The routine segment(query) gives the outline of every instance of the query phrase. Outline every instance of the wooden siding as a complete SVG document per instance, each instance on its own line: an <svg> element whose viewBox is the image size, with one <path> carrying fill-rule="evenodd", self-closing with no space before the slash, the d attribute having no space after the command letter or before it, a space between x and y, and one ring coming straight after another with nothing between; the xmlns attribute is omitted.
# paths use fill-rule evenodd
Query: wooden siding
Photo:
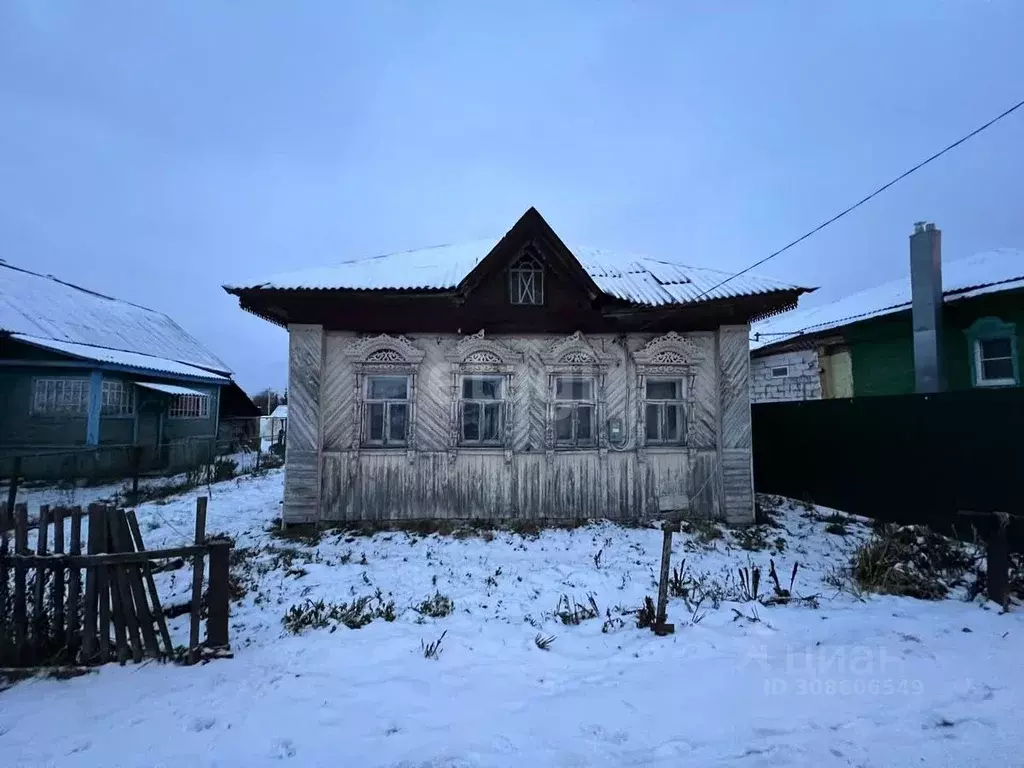
<svg viewBox="0 0 1024 768"><path fill-rule="evenodd" d="M346 353L356 336L346 332L323 332L317 325L292 327L289 418L284 521L407 520L428 518L631 519L667 512L684 502L690 514L741 521L753 520L746 325L685 335L697 353L691 371L687 404L688 446L642 447L640 378L633 358L656 334L595 334L584 339L604 361L604 408L597 429L604 434L610 417L622 419L626 440L622 446L573 451L549 450L547 433L551 369L544 356L565 335L486 336L513 352L511 396L511 448L459 448L455 428L458 365L450 359L460 335L406 335L406 339L424 355L415 368L414 438L409 450L360 448L356 368Z"/></svg>
<svg viewBox="0 0 1024 768"><path fill-rule="evenodd" d="M719 359L722 425L720 466L723 486L724 516L729 521L753 520L754 510L752 463L752 440L749 389L749 330L747 326L721 327L719 334Z"/></svg>
<svg viewBox="0 0 1024 768"><path fill-rule="evenodd" d="M319 452L322 438L320 427L321 379L324 337L323 330L318 326L295 326L289 327L289 413L284 492L284 520L307 522L317 520L320 494L319 472L320 464Z"/></svg>

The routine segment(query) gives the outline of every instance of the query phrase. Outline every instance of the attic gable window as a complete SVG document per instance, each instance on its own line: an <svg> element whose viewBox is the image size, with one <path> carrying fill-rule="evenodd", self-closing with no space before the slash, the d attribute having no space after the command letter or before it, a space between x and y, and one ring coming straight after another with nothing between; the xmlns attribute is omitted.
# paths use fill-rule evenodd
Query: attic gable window
<svg viewBox="0 0 1024 768"><path fill-rule="evenodd" d="M533 256L524 254L509 268L510 303L514 305L542 305L544 301L544 272L542 264Z"/></svg>

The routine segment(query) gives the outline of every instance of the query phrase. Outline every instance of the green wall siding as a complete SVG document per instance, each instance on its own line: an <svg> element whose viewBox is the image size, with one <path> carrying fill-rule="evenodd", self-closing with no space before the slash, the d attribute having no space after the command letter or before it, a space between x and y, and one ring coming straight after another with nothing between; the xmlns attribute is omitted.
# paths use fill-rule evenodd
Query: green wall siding
<svg viewBox="0 0 1024 768"><path fill-rule="evenodd" d="M864 322L848 327L843 333L851 352L855 396L905 394L913 392L915 387L911 314L908 310L892 316ZM1024 291L989 295L947 304L944 308L943 339L944 372L948 390L968 389L972 387L972 354L966 334L968 328L980 318L995 317L1004 322L1016 324L1018 357L1024 346Z"/></svg>

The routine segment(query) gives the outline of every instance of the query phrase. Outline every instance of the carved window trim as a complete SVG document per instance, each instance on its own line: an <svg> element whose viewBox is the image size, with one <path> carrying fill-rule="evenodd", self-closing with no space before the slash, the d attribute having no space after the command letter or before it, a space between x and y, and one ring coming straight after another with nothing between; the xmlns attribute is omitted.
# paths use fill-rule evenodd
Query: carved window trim
<svg viewBox="0 0 1024 768"><path fill-rule="evenodd" d="M474 334L461 338L445 357L450 364L451 384L450 392L449 459L454 460L460 450L473 452L492 450L504 450L506 462L510 462L512 458L515 386L514 372L516 365L522 362L522 355L506 344L485 336L485 332L481 330ZM488 376L501 378L503 393L502 426L502 439L498 442L476 443L464 443L461 438L462 402L462 384L464 376Z"/></svg>
<svg viewBox="0 0 1024 768"><path fill-rule="evenodd" d="M353 424L352 451L357 453L361 451L387 452L406 451L411 459L415 456L417 433L417 402L418 368L426 354L405 337L381 334L361 338L347 346L343 351L343 356L353 366L354 372ZM408 400L409 404L407 439L403 445L380 445L371 443L366 434L366 389L369 376L407 376L409 380Z"/></svg>
<svg viewBox="0 0 1024 768"><path fill-rule="evenodd" d="M646 447L683 449L688 447L694 411L694 382L697 368L704 359L705 353L701 345L690 338L672 331L650 341L633 355L636 371L637 402L636 425L636 436L638 452L642 460ZM681 381L683 387L684 421L682 441L674 442L648 442L646 421L647 411L647 378L656 379L676 379Z"/></svg>
<svg viewBox="0 0 1024 768"><path fill-rule="evenodd" d="M575 452L596 450L605 454L608 449L608 439L605 425L607 416L606 381L607 369L615 362L615 356L590 343L581 332L576 332L555 342L540 355L547 379L546 398L545 449L550 458L555 451ZM594 427L597 436L592 445L584 446L565 446L558 444L555 438L555 394L556 379L562 376L580 376L593 378L595 403Z"/></svg>

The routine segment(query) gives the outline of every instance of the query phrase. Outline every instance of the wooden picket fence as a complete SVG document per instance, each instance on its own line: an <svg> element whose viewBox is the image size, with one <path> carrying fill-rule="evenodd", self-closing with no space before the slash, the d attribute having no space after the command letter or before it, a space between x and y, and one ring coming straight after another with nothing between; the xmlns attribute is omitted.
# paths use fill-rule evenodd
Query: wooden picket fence
<svg viewBox="0 0 1024 768"><path fill-rule="evenodd" d="M40 506L35 551L28 549L29 516L26 504L14 505L12 516L7 508L0 512L0 579L0 666L21 667L61 664L102 664L112 660L179 659L192 663L208 655L227 655L229 648L228 630L230 541L205 538L207 498L197 499L194 545L146 551L135 511L95 504L83 509ZM153 574L170 558L193 558L189 645L184 654L173 646ZM200 645L200 624L203 607L207 612L207 639ZM210 579L205 601L203 597L204 561L208 556ZM81 552L83 519L87 525L85 552ZM65 541L65 521L70 521L70 539ZM52 523L53 542L48 541Z"/></svg>

